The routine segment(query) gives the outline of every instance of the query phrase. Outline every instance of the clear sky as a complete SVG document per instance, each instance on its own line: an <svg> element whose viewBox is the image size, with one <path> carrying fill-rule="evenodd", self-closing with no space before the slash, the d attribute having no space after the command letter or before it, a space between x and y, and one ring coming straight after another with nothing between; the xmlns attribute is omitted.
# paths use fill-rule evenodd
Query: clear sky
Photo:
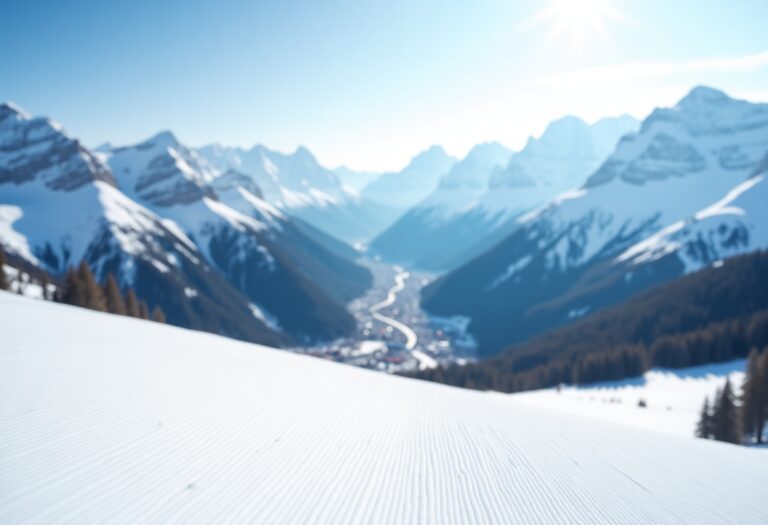
<svg viewBox="0 0 768 525"><path fill-rule="evenodd" d="M0 0L0 100L12 100L34 115L50 115L89 145L134 143L162 129L172 129L187 144L196 146L211 142L245 146L261 143L286 152L303 143L330 167L343 163L358 169L396 169L429 144L438 143L460 156L476 143L495 139L516 149L553 119L571 113L589 120L627 112L642 119L654 106L671 105L695 84L707 84L743 98L768 101L768 8L767 0L281 0L171 1L157 0Z"/></svg>

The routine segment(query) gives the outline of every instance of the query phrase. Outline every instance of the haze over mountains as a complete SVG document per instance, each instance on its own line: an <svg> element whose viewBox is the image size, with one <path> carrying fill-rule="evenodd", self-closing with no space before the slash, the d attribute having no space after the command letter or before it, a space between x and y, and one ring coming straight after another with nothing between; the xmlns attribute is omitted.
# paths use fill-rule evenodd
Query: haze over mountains
<svg viewBox="0 0 768 525"><path fill-rule="evenodd" d="M563 324L621 300L641 290L733 255L767 247L764 176L768 151L768 104L756 104L731 98L716 89L696 87L673 108L659 108L643 121L640 131L623 137L614 151L580 189L565 194L516 220L514 231L487 252L431 284L424 291L424 306L434 314L470 316L470 330L479 338L481 351L488 356L505 346Z"/></svg>
<svg viewBox="0 0 768 525"><path fill-rule="evenodd" d="M611 152L622 135L637 128L638 124L631 116L603 119L590 126L577 117L566 117L551 123L539 138L530 138L524 149L516 154L497 143L477 145L467 156L442 177L436 189L372 242L372 249L387 259L434 271L448 270L488 249L508 232L511 220L563 191L580 186Z"/></svg>

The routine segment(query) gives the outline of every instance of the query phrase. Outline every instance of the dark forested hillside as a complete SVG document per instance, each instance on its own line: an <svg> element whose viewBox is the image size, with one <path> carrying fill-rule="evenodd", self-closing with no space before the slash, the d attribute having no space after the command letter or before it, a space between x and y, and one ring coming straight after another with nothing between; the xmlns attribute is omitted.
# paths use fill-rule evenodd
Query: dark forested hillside
<svg viewBox="0 0 768 525"><path fill-rule="evenodd" d="M565 327L509 348L498 356L478 363L418 372L417 377L464 387L512 392L547 387L562 383L586 383L640 375L651 366L684 367L745 357L753 347L762 348L768 344L768 251L727 259L721 266L708 268L652 289L625 302Z"/></svg>

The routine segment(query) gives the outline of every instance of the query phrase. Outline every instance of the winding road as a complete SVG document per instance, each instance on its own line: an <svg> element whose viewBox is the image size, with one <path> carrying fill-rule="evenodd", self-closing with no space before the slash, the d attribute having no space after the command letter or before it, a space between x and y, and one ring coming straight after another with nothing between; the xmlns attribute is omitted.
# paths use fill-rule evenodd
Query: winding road
<svg viewBox="0 0 768 525"><path fill-rule="evenodd" d="M411 275L408 272L400 270L395 277L395 285L390 289L386 298L382 301L371 306L368 310L374 318L382 322L391 326L405 335L406 339L405 348L410 351L413 351L418 341L415 331L405 324L399 321L378 313L382 309L391 306L395 301L398 293L404 289L406 279Z"/></svg>

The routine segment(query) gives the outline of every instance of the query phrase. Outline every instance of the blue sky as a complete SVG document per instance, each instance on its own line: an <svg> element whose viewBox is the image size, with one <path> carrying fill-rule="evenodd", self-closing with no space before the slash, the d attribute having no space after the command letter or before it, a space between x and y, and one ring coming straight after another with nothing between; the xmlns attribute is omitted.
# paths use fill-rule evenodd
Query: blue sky
<svg viewBox="0 0 768 525"><path fill-rule="evenodd" d="M12 100L33 114L50 115L87 144L136 142L162 129L173 129L186 144L199 145L214 141L246 147L258 142L288 152L303 143L330 167L343 163L359 169L393 169L403 166L412 155L436 142L459 156L477 142L496 140L520 148L530 134L538 135L552 119L571 113L589 120L627 112L643 118L654 106L674 104L694 84L708 84L747 99L768 101L768 3L763 0L718 1L710 0L473 0L394 0L170 1L0 0L0 100Z"/></svg>

